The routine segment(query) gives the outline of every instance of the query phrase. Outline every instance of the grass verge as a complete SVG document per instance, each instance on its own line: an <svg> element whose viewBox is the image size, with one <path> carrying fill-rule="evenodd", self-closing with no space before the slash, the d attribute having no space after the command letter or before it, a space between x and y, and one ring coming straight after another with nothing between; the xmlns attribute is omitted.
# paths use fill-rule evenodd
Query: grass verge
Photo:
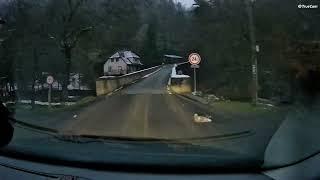
<svg viewBox="0 0 320 180"><path fill-rule="evenodd" d="M274 107L263 105L253 106L250 102L246 102L228 101L218 101L220 102L214 102L209 104L212 105L215 110L221 111L227 113L238 115L261 115L267 113L275 113L280 109L276 107Z"/></svg>
<svg viewBox="0 0 320 180"><path fill-rule="evenodd" d="M55 106L50 108L47 106L35 105L33 109L31 106L31 105L20 104L16 104L9 107L10 111L12 112L19 113L26 112L40 115L44 115L48 114L55 113L70 111L75 111L82 108L86 107L93 103L97 100L97 97L91 96L87 96L89 97L85 97L80 100L76 102L76 104L68 106L67 105Z"/></svg>

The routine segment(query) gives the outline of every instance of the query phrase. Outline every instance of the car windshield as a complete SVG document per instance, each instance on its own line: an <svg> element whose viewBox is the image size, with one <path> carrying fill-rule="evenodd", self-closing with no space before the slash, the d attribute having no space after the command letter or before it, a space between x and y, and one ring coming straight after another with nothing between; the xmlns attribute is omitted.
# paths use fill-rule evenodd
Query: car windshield
<svg viewBox="0 0 320 180"><path fill-rule="evenodd" d="M245 167L276 167L298 161L320 150L320 142L316 133L320 126L319 118L320 66L319 62L320 50L319 1L313 0L175 0L0 0L0 100L10 111L10 122L14 129L13 139L1 152L12 152L41 157L57 158L62 160L79 161L176 165L209 166L230 168Z"/></svg>

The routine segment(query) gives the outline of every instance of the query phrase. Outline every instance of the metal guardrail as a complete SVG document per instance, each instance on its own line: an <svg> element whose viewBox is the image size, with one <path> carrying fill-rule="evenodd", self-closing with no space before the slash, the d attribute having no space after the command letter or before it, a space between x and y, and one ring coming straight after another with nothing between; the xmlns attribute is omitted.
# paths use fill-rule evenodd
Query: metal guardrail
<svg viewBox="0 0 320 180"><path fill-rule="evenodd" d="M115 90L127 85L131 84L136 81L149 74L155 71L163 66L164 65L161 65L157 66L142 70L132 73L120 76L104 76L99 78L96 82L96 92L97 96L105 95L114 91Z"/></svg>
<svg viewBox="0 0 320 180"><path fill-rule="evenodd" d="M120 76L103 76L98 79L118 79L130 76L135 75L148 71L158 68L162 67L164 65L160 65L158 66L157 66L141 70L133 72L134 73L130 73Z"/></svg>

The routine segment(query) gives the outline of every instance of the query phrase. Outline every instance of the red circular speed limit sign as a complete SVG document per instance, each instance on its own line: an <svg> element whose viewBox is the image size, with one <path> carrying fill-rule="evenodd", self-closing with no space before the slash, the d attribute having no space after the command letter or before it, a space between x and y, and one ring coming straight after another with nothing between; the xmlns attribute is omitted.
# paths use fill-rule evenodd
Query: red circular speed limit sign
<svg viewBox="0 0 320 180"><path fill-rule="evenodd" d="M200 64L201 60L201 56L197 53L193 53L189 55L189 63L193 65L197 65Z"/></svg>

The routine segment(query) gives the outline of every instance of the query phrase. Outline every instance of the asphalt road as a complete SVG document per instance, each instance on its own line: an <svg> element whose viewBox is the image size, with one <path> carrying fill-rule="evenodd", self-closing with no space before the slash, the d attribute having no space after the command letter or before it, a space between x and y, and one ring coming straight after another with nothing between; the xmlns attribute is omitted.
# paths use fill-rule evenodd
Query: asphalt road
<svg viewBox="0 0 320 180"><path fill-rule="evenodd" d="M76 135L88 135L137 138L180 139L187 139L186 142L201 146L210 146L222 150L232 152L243 157L247 157L254 159L263 159L264 153L267 146L274 133L281 123L281 118L270 117L271 113L258 118L253 115L248 114L240 117L226 112L220 112L214 108L168 92L167 85L172 66L166 66L160 70L146 77L140 81L113 94L80 111L77 115L77 117L67 121L62 127L62 132L67 134ZM212 122L206 123L196 123L194 120L195 113L204 116L211 116Z"/></svg>
<svg viewBox="0 0 320 180"><path fill-rule="evenodd" d="M106 136L142 137L155 138L191 138L212 136L229 133L234 133L235 129L225 125L223 122L228 120L221 116L211 123L204 123L200 124L194 122L194 113L202 115L216 117L210 110L202 105L187 99L179 97L168 92L167 85L171 71L172 66L166 66L160 70L146 77L142 80L110 96L81 111L76 118L68 122L63 130L65 133ZM237 127L236 132L248 131L248 127Z"/></svg>

